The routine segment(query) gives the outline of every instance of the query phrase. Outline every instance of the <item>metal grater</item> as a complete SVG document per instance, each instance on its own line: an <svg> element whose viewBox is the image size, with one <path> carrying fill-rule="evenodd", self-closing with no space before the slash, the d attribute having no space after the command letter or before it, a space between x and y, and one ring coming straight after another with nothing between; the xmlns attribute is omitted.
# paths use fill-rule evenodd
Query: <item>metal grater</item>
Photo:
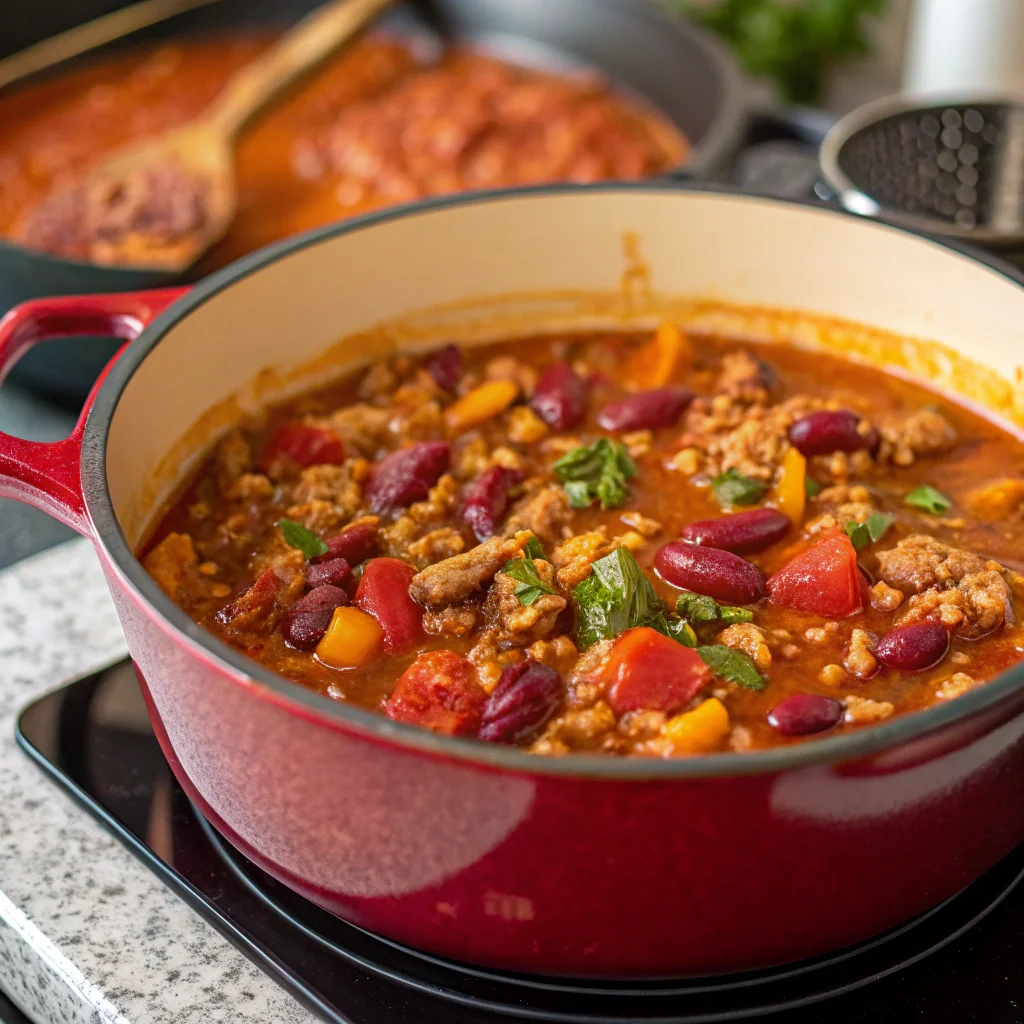
<svg viewBox="0 0 1024 1024"><path fill-rule="evenodd" d="M864 106L838 121L823 140L820 156L822 174L842 205L853 212L924 231L958 237L990 248L1007 249L1024 244L1024 103L1013 100L964 101L960 99L926 105L904 98L889 98Z"/></svg>

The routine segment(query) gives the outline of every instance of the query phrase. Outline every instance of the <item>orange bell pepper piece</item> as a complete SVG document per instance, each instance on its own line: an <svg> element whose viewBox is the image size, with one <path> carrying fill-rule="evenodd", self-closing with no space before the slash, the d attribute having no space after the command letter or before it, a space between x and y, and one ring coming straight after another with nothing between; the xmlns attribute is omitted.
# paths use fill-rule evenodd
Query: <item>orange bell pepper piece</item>
<svg viewBox="0 0 1024 1024"><path fill-rule="evenodd" d="M709 752L717 748L729 733L731 726L728 712L723 703L715 697L704 701L693 710L672 717L665 725L665 735L672 743L677 753L697 754Z"/></svg>
<svg viewBox="0 0 1024 1024"><path fill-rule="evenodd" d="M357 667L378 651L383 639L383 629L374 617L350 606L343 606L335 609L327 631L316 647L316 654L319 660L329 667L341 669Z"/></svg>
<svg viewBox="0 0 1024 1024"><path fill-rule="evenodd" d="M445 417L449 430L454 434L492 418L507 409L519 394L519 387L515 382L508 380L496 380L483 383L455 402L445 410Z"/></svg>
<svg viewBox="0 0 1024 1024"><path fill-rule="evenodd" d="M644 345L631 356L627 368L628 379L643 390L666 386L677 370L691 368L693 361L693 354L689 342L675 324L665 321L659 325L652 340Z"/></svg>
<svg viewBox="0 0 1024 1024"><path fill-rule="evenodd" d="M806 457L795 448L791 447L787 452L782 463L781 472L776 491L776 507L795 524L799 525L803 519L806 501Z"/></svg>

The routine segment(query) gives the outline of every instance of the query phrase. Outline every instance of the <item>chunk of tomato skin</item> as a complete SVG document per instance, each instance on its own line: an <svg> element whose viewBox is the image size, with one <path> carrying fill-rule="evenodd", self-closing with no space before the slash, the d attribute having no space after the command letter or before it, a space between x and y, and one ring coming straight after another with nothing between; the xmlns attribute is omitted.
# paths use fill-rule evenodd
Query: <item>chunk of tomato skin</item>
<svg viewBox="0 0 1024 1024"><path fill-rule="evenodd" d="M410 581L417 571L414 566L399 558L373 558L366 563L355 592L354 603L356 607L376 618L384 633L383 648L388 654L407 650L420 642L424 635L422 619L423 609L413 601L409 594Z"/></svg>
<svg viewBox="0 0 1024 1024"><path fill-rule="evenodd" d="M769 579L767 585L770 602L778 606L820 615L832 619L842 618L863 610L864 583L858 567L856 551L849 537L840 530L831 530L813 546L795 557Z"/></svg>
<svg viewBox="0 0 1024 1024"><path fill-rule="evenodd" d="M287 459L302 468L319 464L342 464L345 459L345 448L339 437L330 430L296 420L284 423L267 442L259 459L258 468L265 472L269 471L277 460Z"/></svg>
<svg viewBox="0 0 1024 1024"><path fill-rule="evenodd" d="M480 725L487 695L477 681L475 670L469 661L452 651L440 650L421 654L403 674L384 706L385 713L394 720L423 727L441 734L467 736L475 734Z"/></svg>
<svg viewBox="0 0 1024 1024"><path fill-rule="evenodd" d="M711 680L711 671L694 649L686 647L648 627L634 627L623 632L614 644L604 670L608 702L617 715L633 711L659 711L670 714L687 705Z"/></svg>

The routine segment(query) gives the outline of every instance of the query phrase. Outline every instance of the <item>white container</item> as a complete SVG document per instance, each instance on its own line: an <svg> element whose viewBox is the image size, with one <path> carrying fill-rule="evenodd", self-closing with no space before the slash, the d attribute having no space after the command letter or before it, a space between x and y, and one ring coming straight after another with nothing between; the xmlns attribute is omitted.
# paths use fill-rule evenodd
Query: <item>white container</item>
<svg viewBox="0 0 1024 1024"><path fill-rule="evenodd" d="M918 95L976 92L1024 95L1024 0L915 0L909 23L902 84L904 93Z"/></svg>

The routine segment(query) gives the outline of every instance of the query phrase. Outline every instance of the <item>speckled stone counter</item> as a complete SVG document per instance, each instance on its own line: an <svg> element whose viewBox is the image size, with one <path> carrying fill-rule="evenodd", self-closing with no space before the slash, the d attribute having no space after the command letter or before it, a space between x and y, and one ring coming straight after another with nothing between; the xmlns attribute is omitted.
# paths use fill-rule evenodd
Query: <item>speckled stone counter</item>
<svg viewBox="0 0 1024 1024"><path fill-rule="evenodd" d="M41 772L16 745L13 731L18 710L61 681L102 667L125 653L124 641L94 553L86 541L75 539L0 572L0 985L35 1022L117 1022L121 1024L190 1024L221 1022L297 1024L315 1019L201 919Z"/></svg>

